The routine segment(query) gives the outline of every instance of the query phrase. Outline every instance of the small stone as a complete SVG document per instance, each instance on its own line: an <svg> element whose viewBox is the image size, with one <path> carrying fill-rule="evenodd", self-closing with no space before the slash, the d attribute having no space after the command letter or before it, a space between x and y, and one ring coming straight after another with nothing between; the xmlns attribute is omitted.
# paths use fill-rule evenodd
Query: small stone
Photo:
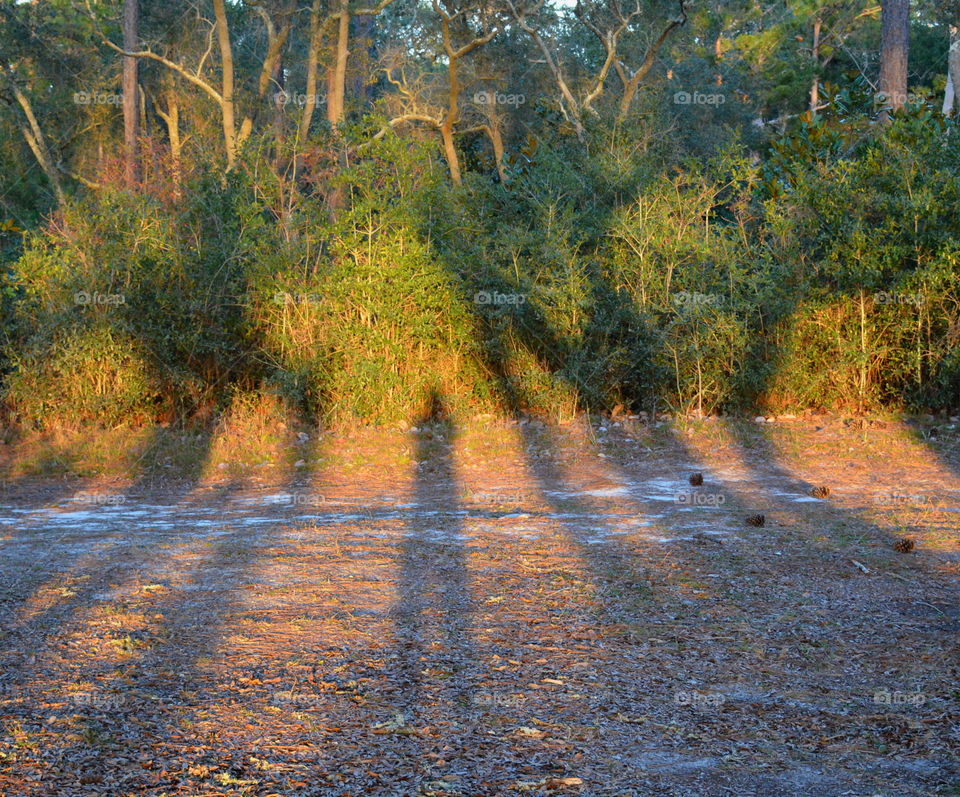
<svg viewBox="0 0 960 797"><path fill-rule="evenodd" d="M220 470L225 470L229 467L227 463L221 463L216 467Z"/></svg>
<svg viewBox="0 0 960 797"><path fill-rule="evenodd" d="M309 441L309 435L301 431L298 435L298 439L301 444L305 443Z"/></svg>
<svg viewBox="0 0 960 797"><path fill-rule="evenodd" d="M771 416L770 416L766 418L766 422L769 423L773 423L776 421L775 417Z"/></svg>
<svg viewBox="0 0 960 797"><path fill-rule="evenodd" d="M294 465L295 468L302 468L306 467L307 464L305 460L301 459L295 462Z"/></svg>
<svg viewBox="0 0 960 797"><path fill-rule="evenodd" d="M762 424L766 422L766 420L764 416L756 416L754 420L758 424Z"/></svg>

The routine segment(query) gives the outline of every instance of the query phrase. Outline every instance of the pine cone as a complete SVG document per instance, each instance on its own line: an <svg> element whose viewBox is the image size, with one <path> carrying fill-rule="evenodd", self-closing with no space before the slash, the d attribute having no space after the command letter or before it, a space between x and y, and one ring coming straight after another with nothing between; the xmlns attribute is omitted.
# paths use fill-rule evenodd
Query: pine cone
<svg viewBox="0 0 960 797"><path fill-rule="evenodd" d="M827 486L818 486L811 489L810 495L816 498L827 498L831 493L831 489Z"/></svg>
<svg viewBox="0 0 960 797"><path fill-rule="evenodd" d="M763 527L765 523L765 518L763 514L757 514L746 517L745 521L747 525L755 527Z"/></svg>
<svg viewBox="0 0 960 797"><path fill-rule="evenodd" d="M901 553L909 553L913 551L915 547L915 543L911 538L904 537L897 540L894 544L894 550Z"/></svg>
<svg viewBox="0 0 960 797"><path fill-rule="evenodd" d="M689 476L689 482L691 486L701 486L703 483L703 474L698 472L699 473L694 473Z"/></svg>

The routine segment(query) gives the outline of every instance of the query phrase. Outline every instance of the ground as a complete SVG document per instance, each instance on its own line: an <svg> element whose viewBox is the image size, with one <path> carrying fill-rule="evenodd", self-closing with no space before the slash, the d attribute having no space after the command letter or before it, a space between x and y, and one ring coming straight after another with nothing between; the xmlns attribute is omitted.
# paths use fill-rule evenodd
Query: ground
<svg viewBox="0 0 960 797"><path fill-rule="evenodd" d="M27 477L7 458L0 524L0 795L513 795L960 795L960 588L960 460L957 431L950 423L853 420L827 416L760 424L722 419L660 423L581 416L567 425L477 419L459 427L432 421L401 431L359 431L344 437L307 430L287 441L284 462L224 463L196 479L167 470L163 478ZM893 550L904 535L916 543L910 554ZM823 500L808 494L820 484L832 490ZM744 523L756 512L766 517L762 528ZM689 486L692 472L703 472L703 486Z"/></svg>

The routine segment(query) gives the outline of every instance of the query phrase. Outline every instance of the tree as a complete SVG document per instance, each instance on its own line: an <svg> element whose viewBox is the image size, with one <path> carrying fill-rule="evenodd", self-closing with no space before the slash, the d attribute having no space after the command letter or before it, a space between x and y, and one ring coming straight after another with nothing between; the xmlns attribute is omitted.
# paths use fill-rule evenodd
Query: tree
<svg viewBox="0 0 960 797"><path fill-rule="evenodd" d="M139 101L138 58L131 56L123 56L123 107L124 129L124 173L127 186L132 189L140 180L139 147ZM123 46L125 51L131 52L137 49L139 44L138 28L139 0L124 0L123 29Z"/></svg>
<svg viewBox="0 0 960 797"><path fill-rule="evenodd" d="M905 105L907 94L907 86L910 16L910 0L883 0L881 16L881 50L878 89L884 108L881 114L881 121L888 121L888 111L895 111Z"/></svg>
<svg viewBox="0 0 960 797"><path fill-rule="evenodd" d="M814 75L810 85L808 108L811 117L815 117L821 108L819 94L820 82L825 71L842 49L847 38L862 19L872 17L880 8L873 6L864 6L863 0L856 0L852 2L824 2L824 0L816 0L808 6L804 5L797 12L801 17L808 17L811 35L809 54L813 63Z"/></svg>
<svg viewBox="0 0 960 797"><path fill-rule="evenodd" d="M13 102L7 99L8 105L18 105L24 119L18 119L18 125L38 163L51 184L58 202L63 203L65 196L54 161L28 97L24 93L18 84L16 75L9 64L0 59L0 69L3 75L3 81L13 98Z"/></svg>
<svg viewBox="0 0 960 797"><path fill-rule="evenodd" d="M583 119L586 114L599 115L593 106L604 91L605 83L611 69L615 71L622 85L622 91L617 118L621 122L626 118L641 83L651 71L656 58L672 32L686 23L687 15L683 0L679 0L677 17L667 21L660 32L643 51L639 66L633 70L625 64L620 49L622 37L635 32L647 15L647 9L637 0L625 13L618 0L595 2L577 1L574 11L575 18L599 40L604 52L602 64L594 71L589 70L585 86L576 92L565 75L560 54L548 45L542 29L544 23L535 21L544 5L544 0L539 0L530 8L511 0L507 0L514 20L534 41L561 93L560 107L565 116L573 125L579 139L583 140ZM648 21L645 27L650 28L654 24Z"/></svg>
<svg viewBox="0 0 960 797"><path fill-rule="evenodd" d="M947 78L942 112L946 115L952 115L956 101L960 103L960 29L955 25L950 25L950 43L947 62Z"/></svg>
<svg viewBox="0 0 960 797"><path fill-rule="evenodd" d="M467 7L454 11L436 0L432 0L433 9L439 18L441 34L437 61L446 61L446 79L439 92L433 90L439 87L434 74L421 74L414 82L407 79L404 65L389 64L385 71L387 79L397 90L395 97L402 108L374 138L384 135L387 129L410 123L425 124L434 129L440 136L451 179L456 184L463 182L454 136L465 131L456 129L461 116L462 67L464 59L478 48L488 43L503 29L502 22L484 8L474 9ZM462 35L465 31L469 39L463 44L457 46L455 32Z"/></svg>

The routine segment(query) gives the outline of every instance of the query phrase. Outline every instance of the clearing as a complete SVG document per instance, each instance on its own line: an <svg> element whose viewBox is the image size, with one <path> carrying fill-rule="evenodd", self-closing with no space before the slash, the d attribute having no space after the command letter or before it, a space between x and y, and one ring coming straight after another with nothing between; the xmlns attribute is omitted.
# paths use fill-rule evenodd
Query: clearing
<svg viewBox="0 0 960 797"><path fill-rule="evenodd" d="M820 417L762 424L721 419L658 425L593 417L558 427L536 421L475 423L462 429L431 422L409 431L362 431L347 437L310 433L286 443L298 466L212 468L216 479L6 479L0 505L0 795L491 795L534 794L634 795L960 795L960 588L960 459L957 430L948 423L856 422ZM892 543L905 535L916 541L913 553L897 553ZM766 515L762 529L743 522L752 512ZM832 488L826 500L809 496L819 484ZM687 476L699 470L705 483L691 488Z"/></svg>

